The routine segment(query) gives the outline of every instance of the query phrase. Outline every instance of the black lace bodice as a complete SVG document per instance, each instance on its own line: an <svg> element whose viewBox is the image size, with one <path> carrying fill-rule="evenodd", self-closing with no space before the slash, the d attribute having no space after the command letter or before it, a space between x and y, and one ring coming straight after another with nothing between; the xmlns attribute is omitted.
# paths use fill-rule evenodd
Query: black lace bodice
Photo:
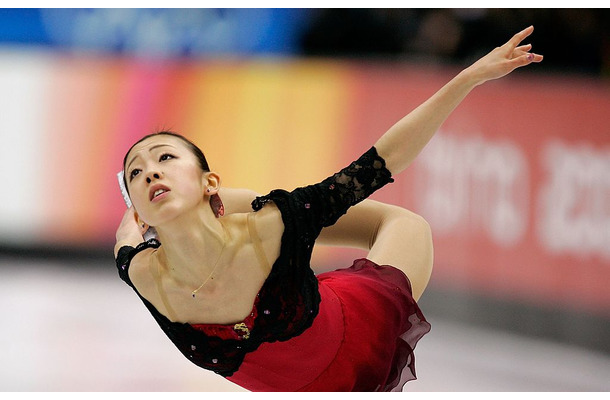
<svg viewBox="0 0 610 400"><path fill-rule="evenodd" d="M270 273L260 290L253 310L254 324L248 335L238 335L229 339L208 335L188 324L172 322L163 315L149 302L139 294L128 275L130 260L143 249L162 245L154 238L135 247L125 246L120 249L116 261L120 277L135 290L162 329L183 354L196 365L213 371L223 376L230 376L238 369L246 353L256 350L262 342L284 341L300 334L310 326L318 313L320 298L317 279L309 265L314 243L323 227L332 225L352 206L393 180L390 171L385 168L385 162L373 147L346 168L317 184L298 188L290 192L283 190L273 190L267 195L255 199L252 204L254 211L258 211L268 202L274 202L281 213L284 226L279 257L274 262ZM241 333L240 324L235 324L234 329Z"/></svg>

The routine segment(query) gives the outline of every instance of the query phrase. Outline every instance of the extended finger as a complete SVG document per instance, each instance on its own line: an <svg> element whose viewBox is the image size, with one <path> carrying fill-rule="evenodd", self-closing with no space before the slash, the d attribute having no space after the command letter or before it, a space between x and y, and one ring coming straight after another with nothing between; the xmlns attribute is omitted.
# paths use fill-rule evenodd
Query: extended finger
<svg viewBox="0 0 610 400"><path fill-rule="evenodd" d="M512 69L514 69L530 64L530 63L541 62L544 56L532 53L526 53L522 55L511 60L510 59L510 64L512 67Z"/></svg>
<svg viewBox="0 0 610 400"><path fill-rule="evenodd" d="M533 45L529 44L527 45L523 45L518 47L513 50L511 59L512 58L516 58L528 53L531 50L532 46Z"/></svg>
<svg viewBox="0 0 610 400"><path fill-rule="evenodd" d="M527 45L522 45L515 48L515 51L528 52L530 49L531 51L532 45L530 44L525 44Z"/></svg>
<svg viewBox="0 0 610 400"><path fill-rule="evenodd" d="M533 32L534 28L533 26L529 26L516 34L510 39L508 43L511 47L515 48L526 38Z"/></svg>

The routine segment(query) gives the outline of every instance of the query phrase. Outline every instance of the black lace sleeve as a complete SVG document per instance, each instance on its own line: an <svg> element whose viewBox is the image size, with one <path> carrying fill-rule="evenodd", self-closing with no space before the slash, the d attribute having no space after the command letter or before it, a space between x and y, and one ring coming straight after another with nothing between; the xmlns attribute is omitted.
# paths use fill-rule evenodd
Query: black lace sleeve
<svg viewBox="0 0 610 400"><path fill-rule="evenodd" d="M357 160L353 162L347 167L317 184L299 188L290 193L296 206L307 211L310 216L310 222L315 230L320 230L324 227L334 224L352 206L363 200L385 185L394 181L389 170L385 167L385 160L379 156L376 149L372 147ZM269 201L275 201L277 195L284 191L272 191L269 195L257 198L252 205L254 210L260 209Z"/></svg>
<svg viewBox="0 0 610 400"><path fill-rule="evenodd" d="M155 239L151 239L147 241L142 243L135 247L129 246L124 246L120 248L117 254L116 260L116 264L120 278L126 283L133 288L133 284L129 277L129 268L131 261L135 255L145 249L150 247L157 248L160 246L160 242Z"/></svg>

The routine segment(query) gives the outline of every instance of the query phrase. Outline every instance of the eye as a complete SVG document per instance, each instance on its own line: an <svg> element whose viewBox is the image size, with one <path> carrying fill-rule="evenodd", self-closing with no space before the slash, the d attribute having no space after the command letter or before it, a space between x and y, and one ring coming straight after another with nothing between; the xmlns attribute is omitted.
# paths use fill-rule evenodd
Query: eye
<svg viewBox="0 0 610 400"><path fill-rule="evenodd" d="M175 158L176 157L171 154L167 153L165 153L161 155L159 159L160 162Z"/></svg>
<svg viewBox="0 0 610 400"><path fill-rule="evenodd" d="M133 169L129 175L129 177L130 181L134 179L141 171L140 169Z"/></svg>

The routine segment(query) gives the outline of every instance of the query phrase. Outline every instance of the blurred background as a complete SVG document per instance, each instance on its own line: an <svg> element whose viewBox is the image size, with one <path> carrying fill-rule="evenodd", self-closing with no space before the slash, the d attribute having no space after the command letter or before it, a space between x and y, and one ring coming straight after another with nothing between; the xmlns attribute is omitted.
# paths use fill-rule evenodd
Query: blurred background
<svg viewBox="0 0 610 400"><path fill-rule="evenodd" d="M536 26L530 41L545 60L478 88L459 106L414 164L374 198L411 209L429 220L435 240L435 265L430 285L420 303L433 328L416 349L418 380L407 385L406 391L605 391L610 389L610 38L610 12L604 9L27 9L0 9L0 134L4 150L0 162L4 194L0 203L0 352L0 391L231 391L239 388L190 364L172 347L131 289L117 277L112 254L115 230L125 209L116 179L125 151L141 136L160 129L176 130L199 144L227 187L247 187L262 193L278 187L289 189L320 180L351 162L402 116L421 103L466 66L528 25ZM362 252L321 248L315 251L313 263L324 270L347 266Z"/></svg>

